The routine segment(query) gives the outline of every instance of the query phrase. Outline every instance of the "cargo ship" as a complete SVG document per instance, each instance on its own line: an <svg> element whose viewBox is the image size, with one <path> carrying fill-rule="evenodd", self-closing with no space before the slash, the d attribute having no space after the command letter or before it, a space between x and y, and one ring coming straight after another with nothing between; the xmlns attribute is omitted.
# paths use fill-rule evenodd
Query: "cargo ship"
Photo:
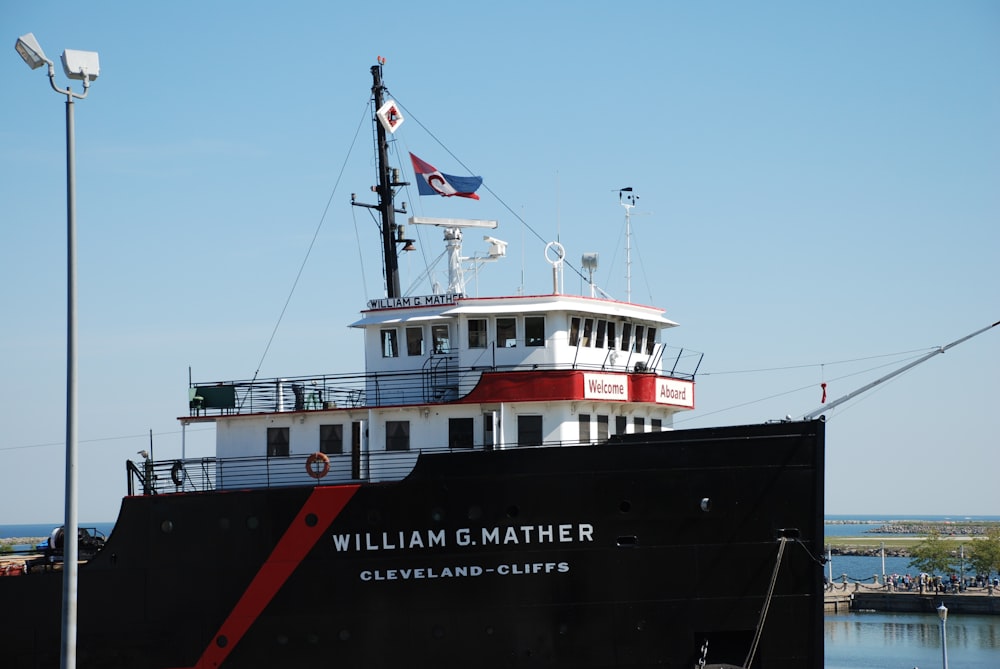
<svg viewBox="0 0 1000 669"><path fill-rule="evenodd" d="M276 378L190 382L182 426L213 424L217 446L213 457L127 461L128 486L113 530L106 539L81 529L75 662L81 669L132 668L470 667L818 669L822 668L824 419L688 430L674 429L674 416L695 409L695 379L700 359L667 345L667 333L677 325L662 309L610 298L590 283L588 296L562 292L565 249L554 241L545 248L554 280L539 293L488 297L467 295L463 265L503 258L507 243L484 234L488 252L463 257L463 235L496 230L496 221L410 217L405 225L396 222L400 170L390 165L392 137L403 118L398 105L386 96L382 63L372 67L372 117L378 162L377 204L351 203L378 212L386 293L369 299L352 325L363 333L364 372ZM63 535L55 531L42 552L0 576L0 648L4 667L46 669L60 666ZM398 255L413 245L404 232L415 224L439 228L449 266L447 288L405 295L399 287ZM457 180L414 158L415 180L439 195L468 195ZM628 216L633 194L625 188L618 194Z"/></svg>

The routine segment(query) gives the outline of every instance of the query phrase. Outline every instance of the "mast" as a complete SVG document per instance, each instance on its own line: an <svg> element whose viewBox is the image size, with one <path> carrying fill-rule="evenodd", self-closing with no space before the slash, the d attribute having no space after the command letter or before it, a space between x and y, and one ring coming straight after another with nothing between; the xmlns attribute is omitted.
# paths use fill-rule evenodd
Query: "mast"
<svg viewBox="0 0 1000 669"><path fill-rule="evenodd" d="M380 56L378 64L371 67L373 81L372 90L376 113L373 119L376 130L376 151L378 159L378 184L371 189L378 195L378 204L374 205L356 202L352 193L352 205L379 210L383 260L385 274L386 294L388 298L401 297L396 243L406 243L404 250L413 250L412 240L403 238L403 228L395 223L395 213L406 214L405 202L399 210L394 207L395 188L409 184L400 180L399 171L390 167L388 153L388 143L386 129L378 117L385 104L385 87L382 81L382 67L385 61ZM398 115L398 122L402 122L402 117Z"/></svg>
<svg viewBox="0 0 1000 669"><path fill-rule="evenodd" d="M631 303L631 232L630 213L631 209L635 207L639 196L633 195L633 187L626 187L619 190L620 204L625 208L626 230L626 302Z"/></svg>
<svg viewBox="0 0 1000 669"><path fill-rule="evenodd" d="M1000 320L937 349L906 365L865 385L846 395L820 407L811 412L804 415L803 420L811 420L831 409L910 369L939 354L943 354L949 349L974 337L1000 324Z"/></svg>

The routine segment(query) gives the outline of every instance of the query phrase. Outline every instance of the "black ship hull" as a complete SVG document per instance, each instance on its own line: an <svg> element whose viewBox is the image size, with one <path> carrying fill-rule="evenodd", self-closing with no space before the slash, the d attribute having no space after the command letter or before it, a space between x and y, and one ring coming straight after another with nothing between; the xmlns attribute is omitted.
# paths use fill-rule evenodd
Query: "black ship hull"
<svg viewBox="0 0 1000 669"><path fill-rule="evenodd" d="M753 668L822 668L822 569L815 559L822 547L824 424L817 421L633 435L598 446L516 449L421 456L413 473L401 482L127 497L105 549L79 569L78 667L93 668L281 667L286 669L328 667L694 667L700 662L742 666L753 648ZM59 666L62 574L35 569L27 576L0 578L0 650L6 667L42 669Z"/></svg>

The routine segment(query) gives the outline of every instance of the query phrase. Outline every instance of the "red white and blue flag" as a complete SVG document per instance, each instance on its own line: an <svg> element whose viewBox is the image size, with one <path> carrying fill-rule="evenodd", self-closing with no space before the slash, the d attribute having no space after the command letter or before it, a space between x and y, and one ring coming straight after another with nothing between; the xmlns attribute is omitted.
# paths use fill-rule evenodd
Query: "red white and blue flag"
<svg viewBox="0 0 1000 669"><path fill-rule="evenodd" d="M469 177L463 177L444 174L428 163L410 153L411 160L416 174L418 191L420 195L439 195L447 197L456 196L479 200L479 196L474 192L482 185L482 177L475 176Z"/></svg>

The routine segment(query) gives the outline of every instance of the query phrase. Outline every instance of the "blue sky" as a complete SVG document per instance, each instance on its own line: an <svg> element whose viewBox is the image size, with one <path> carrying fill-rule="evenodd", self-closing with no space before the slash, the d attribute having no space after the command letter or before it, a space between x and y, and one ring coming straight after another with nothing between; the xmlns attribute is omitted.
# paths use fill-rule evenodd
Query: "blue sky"
<svg viewBox="0 0 1000 669"><path fill-rule="evenodd" d="M62 515L65 361L65 140L63 99L13 51L17 36L32 31L53 61L66 48L99 51L102 71L87 100L77 103L79 355L82 522L113 520L125 489L124 462L153 439L156 458L179 457L189 369L202 381L359 371L360 339L347 328L367 298L381 296L378 238L367 212L348 206L352 191L365 201L375 177L366 109L375 57L386 57L385 81L409 117L397 135L398 155L411 151L448 173L482 175L489 190L478 203L402 196L418 215L498 218L509 258L485 269L471 293L545 292L550 282L542 242L559 238L572 261L585 252L600 252L599 285L616 297L625 297L624 220L617 189L635 187L632 299L661 306L682 326L668 333L668 344L705 353L697 388L698 410L677 420L678 428L747 423L806 413L819 405L824 380L832 400L918 355L1000 319L1000 69L1000 6L993 2L662 2L352 3L179 2L3 3L0 19L8 46L0 64L4 84L0 118L0 414L0 523L57 521ZM827 449L826 513L995 514L1000 506L996 478L1000 425L1000 336L999 327L935 358L862 399L830 412ZM401 267L406 287L440 251L439 235L424 233ZM201 426L187 431L187 455L209 455L214 433ZM271 346L263 354L301 267L302 272ZM582 290L579 280L566 273L566 292Z"/></svg>

